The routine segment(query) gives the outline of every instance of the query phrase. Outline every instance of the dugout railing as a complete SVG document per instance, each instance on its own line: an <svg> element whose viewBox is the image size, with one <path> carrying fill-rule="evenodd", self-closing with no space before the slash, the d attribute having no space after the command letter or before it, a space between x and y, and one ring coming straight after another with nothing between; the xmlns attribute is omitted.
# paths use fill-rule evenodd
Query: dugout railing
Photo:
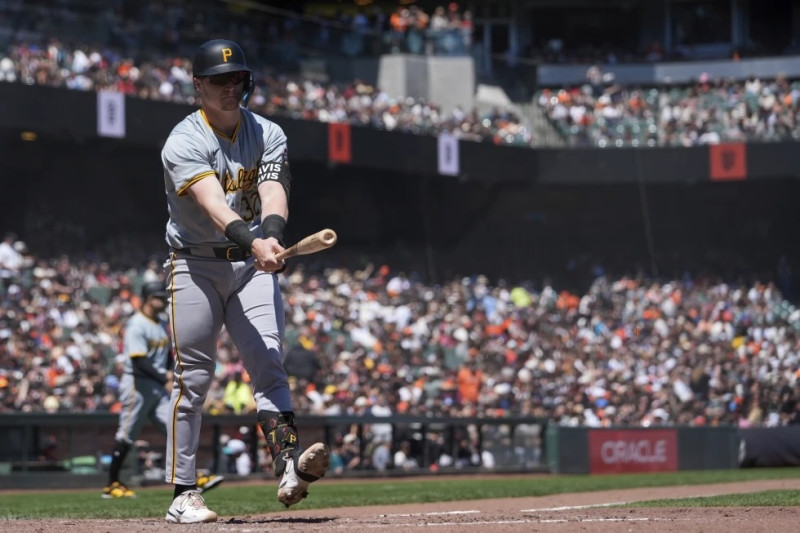
<svg viewBox="0 0 800 533"><path fill-rule="evenodd" d="M547 470L545 455L545 420L530 417L512 416L497 418L483 417L447 418L396 415L391 417L357 416L298 416L302 442L324 441L338 454L347 445L354 454L346 466L334 474L343 477L360 477L446 473L470 473L490 470L501 472L543 472ZM0 413L0 475L0 487L83 486L103 478L118 421L117 415L108 413L67 414L63 413ZM232 438L245 440L254 465L254 475L264 472L263 436L255 424L255 415L208 415L204 416L197 467L236 476L226 444ZM377 470L372 464L371 457L375 447L387 435L392 455L406 440L417 463L417 468L403 469L391 465L387 470ZM152 424L146 424L137 443L143 451L163 452L164 438ZM161 482L159 477L143 475L141 458L128 461L127 471L141 482Z"/></svg>
<svg viewBox="0 0 800 533"><path fill-rule="evenodd" d="M339 469L332 460L329 477L364 477L486 472L523 473L541 472L574 474L621 473L742 468L760 466L800 466L800 426L742 428L734 426L570 427L549 424L543 419L517 416L448 418L395 415L390 417L358 416L300 416L302 442L325 441L339 455L346 441L352 446L347 466ZM0 416L0 488L75 487L101 486L107 475L102 457L111 451L118 417L113 414L73 414L15 413ZM263 435L256 428L254 415L205 415L198 455L198 467L237 477L247 477L229 469L227 446L231 438L246 440L245 448L257 466L251 475L271 477L269 455L264 448ZM370 464L370 456L381 436L394 453L406 440L418 466L407 470L395 465L383 471ZM164 439L152 425L144 427L135 457L143 450L163 455ZM127 467L126 478L140 484L163 484L163 471L141 472L141 462Z"/></svg>

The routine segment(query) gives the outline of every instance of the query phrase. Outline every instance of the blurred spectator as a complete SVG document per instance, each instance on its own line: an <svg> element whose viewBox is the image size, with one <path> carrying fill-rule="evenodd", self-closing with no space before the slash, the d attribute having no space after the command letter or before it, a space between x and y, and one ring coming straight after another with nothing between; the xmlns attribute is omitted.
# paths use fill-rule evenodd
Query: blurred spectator
<svg viewBox="0 0 800 533"><path fill-rule="evenodd" d="M461 468L480 465L480 457L477 451L468 438L463 438L459 440L455 460L455 465L457 468Z"/></svg>
<svg viewBox="0 0 800 533"><path fill-rule="evenodd" d="M378 441L372 453L372 464L374 469L380 472L383 472L389 469L392 465L392 457L390 443L386 441Z"/></svg>
<svg viewBox="0 0 800 533"><path fill-rule="evenodd" d="M352 433L348 433L343 436L342 441L342 445L339 454L344 470L353 470L361 467L360 446L360 442L356 435Z"/></svg>
<svg viewBox="0 0 800 533"><path fill-rule="evenodd" d="M481 392L481 388L483 381L483 374L481 370L477 368L477 362L475 358L477 354L473 354L471 358L467 360L465 365L458 371L458 387L460 399L463 403L477 404Z"/></svg>
<svg viewBox="0 0 800 533"><path fill-rule="evenodd" d="M155 259L148 261L147 266L142 275L142 282L146 284L152 282L163 281L164 276L161 267Z"/></svg>
<svg viewBox="0 0 800 533"><path fill-rule="evenodd" d="M313 381L320 367L316 354L312 349L307 349L301 345L296 345L288 351L284 365L286 371L289 376L294 376L295 378L307 381Z"/></svg>
<svg viewBox="0 0 800 533"><path fill-rule="evenodd" d="M411 443L407 440L403 440L394 455L393 462L396 469L408 471L418 469L419 465L416 459L411 454Z"/></svg>
<svg viewBox="0 0 800 533"><path fill-rule="evenodd" d="M252 458L250 457L248 445L242 440L238 438L230 438L223 448L223 452L227 458L227 472L245 476L251 474L253 470Z"/></svg>
<svg viewBox="0 0 800 533"><path fill-rule="evenodd" d="M251 388L248 383L244 378L243 372L237 371L229 379L224 392L224 404L232 413L237 415L250 412L254 412L256 407Z"/></svg>
<svg viewBox="0 0 800 533"><path fill-rule="evenodd" d="M343 447L344 443L341 435L337 435L331 447L331 454L330 458L329 471L334 473L336 475L340 475L345 471L346 461L343 454L344 452Z"/></svg>
<svg viewBox="0 0 800 533"><path fill-rule="evenodd" d="M5 291L14 282L18 280L24 258L21 252L26 248L23 242L17 240L17 236L12 232L7 232L0 244L0 291Z"/></svg>
<svg viewBox="0 0 800 533"><path fill-rule="evenodd" d="M384 424L378 423L370 424L370 430L373 441L384 442L391 442L392 436L392 426L388 423ZM390 417L393 413L391 406L389 404L386 394L379 394L377 400L369 409L370 414L377 417Z"/></svg>

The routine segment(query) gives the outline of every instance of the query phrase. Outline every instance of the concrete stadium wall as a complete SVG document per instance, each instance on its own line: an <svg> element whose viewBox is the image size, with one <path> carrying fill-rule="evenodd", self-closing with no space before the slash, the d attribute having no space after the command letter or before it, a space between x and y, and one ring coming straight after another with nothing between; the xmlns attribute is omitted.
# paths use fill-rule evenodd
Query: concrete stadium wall
<svg viewBox="0 0 800 533"><path fill-rule="evenodd" d="M474 104L476 84L474 63L471 57L420 56L414 55L396 54L381 56L378 77L378 86L393 98L400 99L408 96L425 99L439 104L444 112L449 112L457 106L467 110L471 109Z"/></svg>

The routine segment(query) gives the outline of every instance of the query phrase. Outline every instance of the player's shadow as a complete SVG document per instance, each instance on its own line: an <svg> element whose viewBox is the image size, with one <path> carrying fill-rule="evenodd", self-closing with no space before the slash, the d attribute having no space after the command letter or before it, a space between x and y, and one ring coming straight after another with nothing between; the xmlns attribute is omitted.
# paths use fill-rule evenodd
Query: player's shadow
<svg viewBox="0 0 800 533"><path fill-rule="evenodd" d="M231 525L252 524L277 524L281 523L296 524L320 524L337 520L337 517L280 517L278 518L269 518L249 520L237 518L231 518L224 523Z"/></svg>

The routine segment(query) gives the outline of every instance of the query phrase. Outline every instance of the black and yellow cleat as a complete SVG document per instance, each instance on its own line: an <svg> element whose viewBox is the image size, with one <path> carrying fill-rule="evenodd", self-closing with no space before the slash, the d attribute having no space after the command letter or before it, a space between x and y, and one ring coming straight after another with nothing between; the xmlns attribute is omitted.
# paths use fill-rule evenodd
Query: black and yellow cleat
<svg viewBox="0 0 800 533"><path fill-rule="evenodd" d="M101 492L101 497L105 499L126 498L136 498L136 493L128 488L123 484L119 482L115 482L110 485L104 488L102 494Z"/></svg>
<svg viewBox="0 0 800 533"><path fill-rule="evenodd" d="M220 475L212 474L204 474L201 472L197 472L196 477L196 482L197 488L201 493L206 492L220 485L224 481L224 477Z"/></svg>

